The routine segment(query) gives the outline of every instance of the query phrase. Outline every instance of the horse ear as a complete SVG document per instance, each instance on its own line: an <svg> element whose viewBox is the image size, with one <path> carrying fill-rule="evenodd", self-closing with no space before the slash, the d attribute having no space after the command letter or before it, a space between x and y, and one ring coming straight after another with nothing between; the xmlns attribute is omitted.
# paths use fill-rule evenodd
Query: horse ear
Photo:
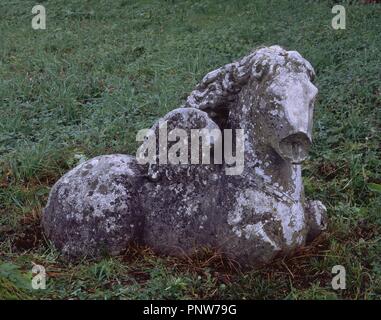
<svg viewBox="0 0 381 320"><path fill-rule="evenodd" d="M304 66L311 81L313 81L315 78L316 74L314 70L314 69L310 63L310 62L305 59L296 51L287 51L287 56L300 64Z"/></svg>

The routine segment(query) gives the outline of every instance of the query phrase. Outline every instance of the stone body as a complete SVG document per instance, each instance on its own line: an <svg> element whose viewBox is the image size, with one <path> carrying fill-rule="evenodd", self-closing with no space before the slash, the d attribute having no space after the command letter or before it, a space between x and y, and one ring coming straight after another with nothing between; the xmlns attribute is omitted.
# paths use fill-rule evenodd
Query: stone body
<svg viewBox="0 0 381 320"><path fill-rule="evenodd" d="M238 175L227 175L225 170L228 165L224 162L220 164L164 164L138 165L134 158L120 155L98 157L75 168L59 180L53 188L43 215L43 227L48 237L67 257L77 257L87 255L98 256L103 253L119 254L131 240L148 245L158 252L175 255L190 254L201 246L212 246L244 265L255 265L268 262L279 253L287 253L317 236L326 226L326 208L318 201L305 201L301 173L301 162L306 158L311 140L313 105L318 90L313 84L314 71L311 65L295 51L287 51L278 46L267 48L260 48L242 59L207 74L188 98L184 106L169 113L153 125L151 133L157 137L160 124L166 121L168 131L174 128L190 129L244 129L244 170Z"/></svg>
<svg viewBox="0 0 381 320"><path fill-rule="evenodd" d="M116 154L96 157L81 164L64 175L53 187L50 193L47 205L43 212L42 225L46 235L63 254L71 258L94 257L106 254L118 254L123 251L132 239L138 239L142 232L143 220L141 216L139 188L142 178L140 167L132 156Z"/></svg>

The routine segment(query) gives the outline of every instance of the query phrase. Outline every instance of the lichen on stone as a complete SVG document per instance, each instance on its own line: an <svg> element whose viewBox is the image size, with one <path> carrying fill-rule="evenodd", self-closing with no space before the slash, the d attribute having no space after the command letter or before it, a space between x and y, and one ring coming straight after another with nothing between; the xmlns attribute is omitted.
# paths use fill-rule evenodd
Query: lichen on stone
<svg viewBox="0 0 381 320"><path fill-rule="evenodd" d="M311 64L295 51L288 51L278 46L258 48L245 57L208 73L190 94L183 106L170 112L152 126L139 149L144 151L150 138L159 143L159 130L164 123L168 131L178 128L184 130L190 138L193 129L243 130L244 160L243 171L236 175L227 175L225 170L232 165L224 161L218 164L160 163L160 157L156 155L153 163L139 164L136 158L125 155L110 155L97 157L82 163L62 177L52 188L47 205L43 213L42 224L48 239L69 258L89 256L98 257L104 254L119 254L133 241L148 245L158 252L176 255L190 254L200 246L211 246L245 265L254 265L269 261L278 253L287 253L315 237L326 228L326 208L318 201L307 201L304 195L300 164L307 156L312 137L313 106L318 91L313 82L315 74ZM211 154L219 141L211 138ZM171 141L168 147L175 145L177 141ZM154 151L159 152L157 143Z"/></svg>

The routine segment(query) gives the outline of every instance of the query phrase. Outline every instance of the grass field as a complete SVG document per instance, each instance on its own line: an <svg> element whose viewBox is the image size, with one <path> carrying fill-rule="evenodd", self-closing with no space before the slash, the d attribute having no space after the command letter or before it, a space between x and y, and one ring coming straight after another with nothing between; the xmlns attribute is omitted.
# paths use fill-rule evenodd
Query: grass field
<svg viewBox="0 0 381 320"><path fill-rule="evenodd" d="M93 0L39 1L47 9L47 30L31 29L31 10L36 1L0 1L0 298L163 299L381 299L381 113L381 4L362 5L352 1L343 1L347 12L347 29L335 31L331 26L333 1L302 0L298 1L243 0L233 1L161 1ZM119 153L136 154L135 134L140 129L150 127L154 120L180 105L205 73L246 54L257 46L277 44L299 52L315 66L320 97L315 107L314 144L310 158L304 165L304 181L307 195L326 204L329 216L329 229L311 244L292 257L279 259L269 266L254 270L240 270L231 266L218 255L206 250L196 256L182 259L155 255L147 248L132 248L123 256L73 264L61 260L59 254L45 240L40 231L40 215L51 187L58 178L81 160L102 154ZM34 263L43 265L48 273L47 290L30 290L31 269ZM333 265L344 265L347 273L347 289L335 291L331 286Z"/></svg>

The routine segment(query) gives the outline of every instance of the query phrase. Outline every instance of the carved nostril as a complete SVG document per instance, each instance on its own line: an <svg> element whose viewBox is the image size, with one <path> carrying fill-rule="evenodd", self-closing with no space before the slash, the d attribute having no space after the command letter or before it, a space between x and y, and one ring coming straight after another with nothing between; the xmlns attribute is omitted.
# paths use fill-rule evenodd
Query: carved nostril
<svg viewBox="0 0 381 320"><path fill-rule="evenodd" d="M308 154L309 148L311 144L311 141L307 134L301 132L297 132L299 133L292 134L288 136L281 140L280 145L280 152L282 157L289 160L293 163L300 163L305 160Z"/></svg>

